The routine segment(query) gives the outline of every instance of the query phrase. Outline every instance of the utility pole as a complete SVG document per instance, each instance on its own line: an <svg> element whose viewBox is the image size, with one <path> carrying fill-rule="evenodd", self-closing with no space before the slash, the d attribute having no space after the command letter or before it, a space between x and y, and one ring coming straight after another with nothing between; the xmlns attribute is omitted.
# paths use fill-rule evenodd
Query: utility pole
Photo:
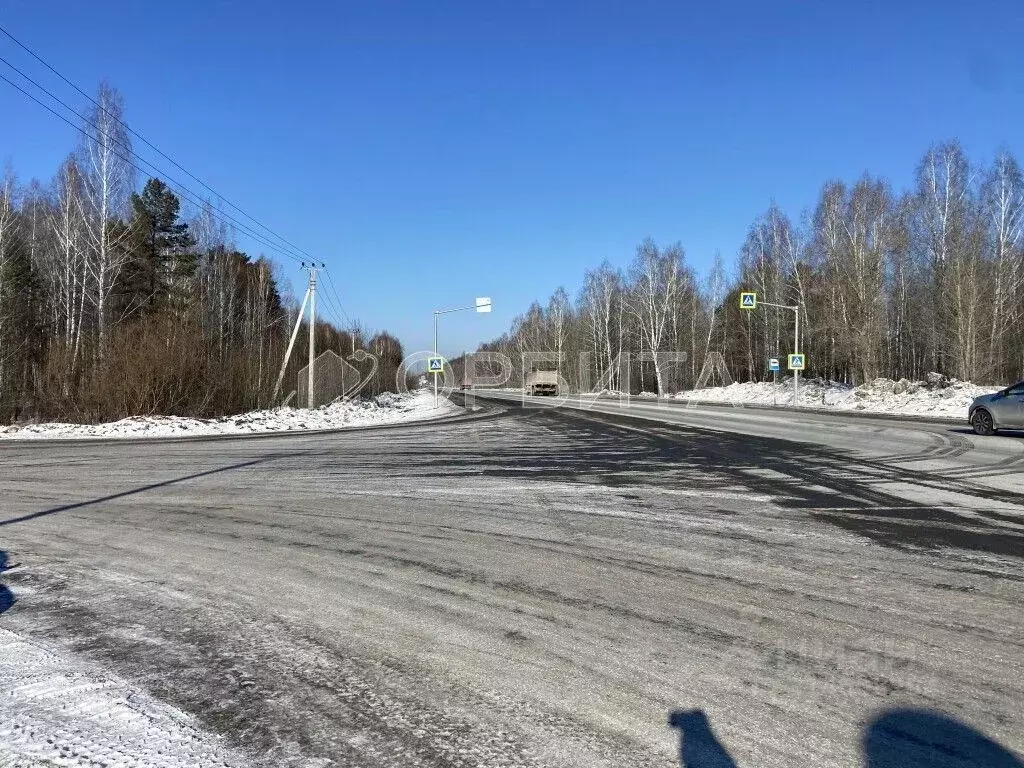
<svg viewBox="0 0 1024 768"><path fill-rule="evenodd" d="M312 410L315 405L314 386L315 344L315 318L316 296L316 276L317 268L314 262L309 268L310 317L309 328L308 370L308 398L307 407Z"/></svg>
<svg viewBox="0 0 1024 768"><path fill-rule="evenodd" d="M314 401L315 327L315 310L316 276L317 270L325 268L325 264L312 262L308 263L302 261L302 268L309 272L308 284L306 292L296 320L274 390L271 400L272 404L276 402L288 363L308 304L310 308L308 373L308 391L307 406L312 409Z"/></svg>

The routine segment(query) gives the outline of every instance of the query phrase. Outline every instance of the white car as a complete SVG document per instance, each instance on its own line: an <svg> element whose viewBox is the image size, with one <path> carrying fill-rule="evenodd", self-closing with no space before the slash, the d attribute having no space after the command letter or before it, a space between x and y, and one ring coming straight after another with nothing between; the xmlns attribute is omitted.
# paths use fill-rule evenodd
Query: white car
<svg viewBox="0 0 1024 768"><path fill-rule="evenodd" d="M1024 380L998 392L976 398L969 407L968 421L978 435L988 436L1001 429L1024 429Z"/></svg>

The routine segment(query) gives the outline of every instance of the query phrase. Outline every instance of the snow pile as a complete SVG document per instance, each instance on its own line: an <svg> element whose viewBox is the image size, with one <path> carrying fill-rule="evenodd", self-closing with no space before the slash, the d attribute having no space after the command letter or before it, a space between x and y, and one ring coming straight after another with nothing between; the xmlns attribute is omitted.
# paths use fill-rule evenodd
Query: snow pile
<svg viewBox="0 0 1024 768"><path fill-rule="evenodd" d="M60 649L30 641L0 627L0 766L121 766L125 768L177 768L181 766L244 766L248 761L214 735L204 732L192 717L151 697L145 692Z"/></svg>
<svg viewBox="0 0 1024 768"><path fill-rule="evenodd" d="M916 416L948 417L957 419L966 418L968 406L975 397L998 391L998 387L982 386L947 378L939 374L928 374L926 381L916 382L880 378L857 387L820 379L801 380L798 407ZM753 383L749 382L682 392L672 397L697 402L789 406L793 405L793 380L787 377L786 381L775 385L770 382Z"/></svg>
<svg viewBox="0 0 1024 768"><path fill-rule="evenodd" d="M286 408L258 411L217 419L198 419L183 417L133 417L110 423L91 425L56 423L33 424L0 428L0 438L132 438L231 435L303 430L319 430L368 426L420 420L452 415L462 410L443 397L435 408L433 393L423 390L406 394L385 393L369 400L355 400L336 403L313 410Z"/></svg>

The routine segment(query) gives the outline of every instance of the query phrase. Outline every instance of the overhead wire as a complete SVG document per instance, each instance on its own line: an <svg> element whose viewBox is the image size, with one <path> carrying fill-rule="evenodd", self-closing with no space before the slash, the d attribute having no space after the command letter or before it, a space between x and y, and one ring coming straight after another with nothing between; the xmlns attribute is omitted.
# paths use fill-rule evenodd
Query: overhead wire
<svg viewBox="0 0 1024 768"><path fill-rule="evenodd" d="M0 25L0 31L50 71L84 97L101 112L204 188L268 234L254 230L227 212L215 208L192 189L170 175L134 150L128 143L112 135L1 55L0 61L37 89L124 152L128 153L128 157L115 149L111 152L139 174L144 172L141 163L164 179L192 204L222 222L233 226L259 244L294 261L304 264L305 260L299 254L314 261L307 251L295 245L221 195L150 142L107 109ZM89 132L21 86L0 73L0 79L86 137L92 138ZM355 326L345 310L331 274L324 269L330 291L322 294L328 307L340 323L341 316L353 330ZM272 242L271 237L281 242Z"/></svg>
<svg viewBox="0 0 1024 768"><path fill-rule="evenodd" d="M270 250L298 262L302 261L299 256L281 247L239 221L226 212L215 209L186 186L169 175L126 145L80 113L4 58L0 56L0 61L89 126L167 181L187 200L201 210L205 210L224 223L230 222L240 231ZM37 97L8 78L0 74L2 80L88 138L92 138L88 131L73 122ZM128 164L135 171L143 174L143 169L133 160L114 150L113 155Z"/></svg>
<svg viewBox="0 0 1024 768"><path fill-rule="evenodd" d="M129 142L111 134L97 123L87 117L1 55L0 62L53 101L113 144L112 154L138 173L143 173L140 163L148 168L174 188L189 202L219 221L231 225L244 235L273 252L305 265L305 261L316 262L309 253L261 222L211 187L132 128L8 31L0 25L0 32L12 41L53 74L96 107L98 115L110 119L126 133L134 137L223 203L253 224L256 230L210 202L133 149ZM94 138L81 124L77 124L32 93L0 73L0 79L89 139ZM325 303L337 319L342 315L354 332L355 325L345 310L331 274L324 268L330 290L323 292Z"/></svg>
<svg viewBox="0 0 1024 768"><path fill-rule="evenodd" d="M333 293L338 306L349 325L354 331L354 324L351 319L345 311L344 306L341 300L340 294L336 287L331 274L329 270L324 269L330 289Z"/></svg>
<svg viewBox="0 0 1024 768"><path fill-rule="evenodd" d="M214 196L296 253L300 254L311 260L314 258L306 251L255 218L204 182L129 126L125 121L115 117L117 121L125 130L193 180ZM12 41L52 73L99 109L109 115L109 111L80 87L64 75L0 24L0 32ZM29 78L22 72L5 60L6 64L59 102L61 101ZM73 112L69 106L61 104Z"/></svg>
<svg viewBox="0 0 1024 768"><path fill-rule="evenodd" d="M340 325L341 321L342 313L338 305L334 301L330 293L326 291L322 291L317 294L322 297L325 305L334 317L336 322ZM322 274L325 270L320 270Z"/></svg>
<svg viewBox="0 0 1024 768"><path fill-rule="evenodd" d="M225 223L231 222L243 233L270 250L285 256L297 262L301 262L300 257L282 249L245 225L242 224L225 212L214 209L189 189L164 173L158 168L133 151L128 147L127 152L155 171L159 176L163 176L186 199L201 210L207 210L211 215ZM83 128L76 124L31 93L12 81L1 73L0 78L27 97L88 138L90 134ZM86 118L41 88L48 95L111 141L124 148L124 144L119 142ZM143 169L130 158L114 150L113 155L126 163L136 171L142 173ZM27 80L34 83L32 79L20 72L16 67L11 67ZM7 61L0 57L0 62L11 66Z"/></svg>

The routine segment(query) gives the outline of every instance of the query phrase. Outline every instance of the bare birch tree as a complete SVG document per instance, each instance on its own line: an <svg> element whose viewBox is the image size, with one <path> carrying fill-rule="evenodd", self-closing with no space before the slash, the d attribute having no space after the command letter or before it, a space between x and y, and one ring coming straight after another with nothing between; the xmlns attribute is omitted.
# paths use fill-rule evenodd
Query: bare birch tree
<svg viewBox="0 0 1024 768"><path fill-rule="evenodd" d="M12 296L15 288L11 272L12 257L17 224L14 176L12 171L8 166L0 180L0 397L7 391L7 359L9 355L10 342L8 330L9 318L14 300Z"/></svg>
<svg viewBox="0 0 1024 768"><path fill-rule="evenodd" d="M85 224L90 246L86 263L91 277L91 294L89 298L96 311L98 355L102 358L108 341L109 300L121 270L128 260L128 253L124 246L128 238L128 229L118 224L125 218L135 179L134 167L130 159L130 139L123 118L123 100L117 91L104 82L97 91L96 103L88 113L83 129L84 136L80 149L80 163L84 171Z"/></svg>
<svg viewBox="0 0 1024 768"><path fill-rule="evenodd" d="M53 237L54 246L41 266L40 272L50 287L50 298L54 311L54 322L64 353L64 390L68 393L70 379L74 377L81 351L88 278L86 255L87 243L84 203L84 181L75 159L70 156L61 166L52 186L52 202L48 210L49 227Z"/></svg>
<svg viewBox="0 0 1024 768"><path fill-rule="evenodd" d="M1024 288L1024 263L1021 252L1022 238L1024 234L1024 180L1016 160L1006 151L999 153L992 168L984 181L982 192L982 204L989 232L992 265L988 288L991 295L991 319L986 360L986 372L990 377L1001 374L999 361L1011 329L1019 329L1022 319L1020 302L1014 300ZM1019 333L1013 335L1019 340Z"/></svg>
<svg viewBox="0 0 1024 768"><path fill-rule="evenodd" d="M684 278L682 272L684 253L681 245L675 244L660 251L652 239L647 239L638 248L630 271L632 280L629 303L630 310L637 323L644 344L653 357L658 396L664 395L663 365L660 357L669 322L681 291Z"/></svg>

